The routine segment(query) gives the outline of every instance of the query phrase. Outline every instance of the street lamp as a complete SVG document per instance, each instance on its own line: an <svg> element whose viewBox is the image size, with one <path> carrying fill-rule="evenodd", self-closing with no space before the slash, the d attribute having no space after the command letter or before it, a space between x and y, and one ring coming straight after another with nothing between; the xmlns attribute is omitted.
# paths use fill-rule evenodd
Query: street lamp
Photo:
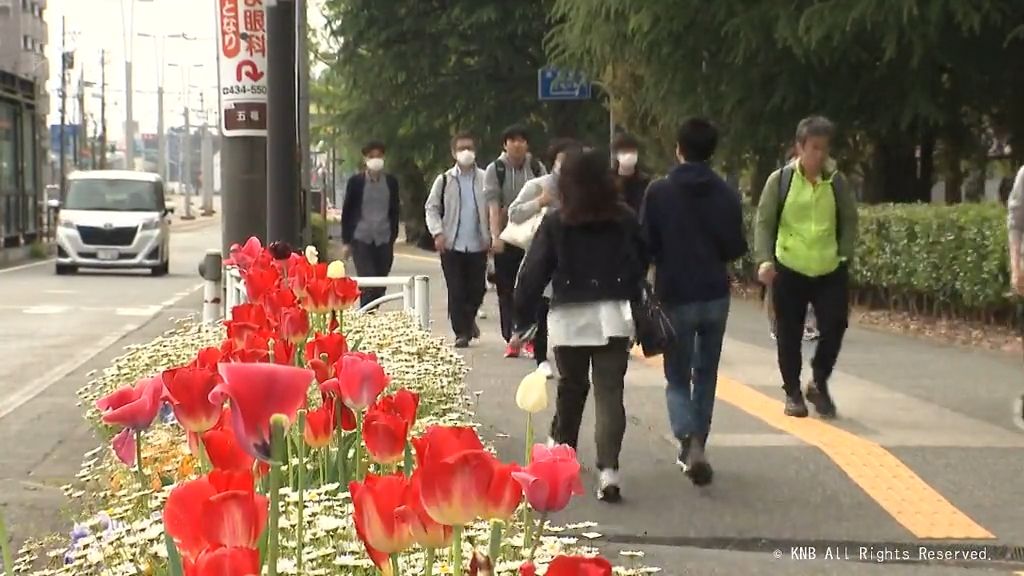
<svg viewBox="0 0 1024 576"><path fill-rule="evenodd" d="M184 98L184 117L185 125L184 144L179 146L179 151L183 156L182 161L179 165L179 181L183 184L185 199L185 213L182 218L186 220L194 219L191 209L191 191L190 187L191 175L191 153L190 92L192 87L190 80L192 68L205 68L203 63L194 63L190 65L184 65L176 63L167 63L167 67L175 67L181 69L183 76Z"/></svg>
<svg viewBox="0 0 1024 576"><path fill-rule="evenodd" d="M170 38L174 39L193 40L197 39L182 33L170 35L162 34L157 35L146 33L138 33L137 36L154 39L154 49L157 66L157 131L158 138L157 171L163 180L167 180L167 165L166 132L164 121L164 91L163 86L166 49L166 40Z"/></svg>
<svg viewBox="0 0 1024 576"><path fill-rule="evenodd" d="M134 38L134 12L135 2L151 3L156 0L129 0L128 23L125 22L125 0L121 0L122 31L125 51L126 99L125 153L126 163L126 169L134 170L134 159L135 155L134 144L135 133L133 115L133 76L132 65Z"/></svg>

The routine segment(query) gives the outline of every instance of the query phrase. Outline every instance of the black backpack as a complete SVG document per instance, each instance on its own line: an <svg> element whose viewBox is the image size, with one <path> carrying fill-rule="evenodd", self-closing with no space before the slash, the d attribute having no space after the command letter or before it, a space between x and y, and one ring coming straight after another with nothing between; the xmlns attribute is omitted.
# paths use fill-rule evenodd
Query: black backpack
<svg viewBox="0 0 1024 576"><path fill-rule="evenodd" d="M507 168L504 162L497 158L494 162L499 188L503 188L505 181ZM542 176L542 164L536 159L531 157L530 162L530 168L534 177Z"/></svg>

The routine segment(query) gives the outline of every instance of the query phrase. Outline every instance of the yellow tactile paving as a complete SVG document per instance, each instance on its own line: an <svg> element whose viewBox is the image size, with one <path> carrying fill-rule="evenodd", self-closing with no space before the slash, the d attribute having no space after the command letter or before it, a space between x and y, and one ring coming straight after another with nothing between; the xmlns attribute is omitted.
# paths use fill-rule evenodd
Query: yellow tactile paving
<svg viewBox="0 0 1024 576"><path fill-rule="evenodd" d="M994 535L958 509L885 448L877 444L819 419L786 417L783 412L783 403L737 381L720 376L716 397L780 430L784 431L821 450L868 495L896 520L916 537L922 539L965 539L970 540L995 539ZM644 361L661 366L661 356Z"/></svg>

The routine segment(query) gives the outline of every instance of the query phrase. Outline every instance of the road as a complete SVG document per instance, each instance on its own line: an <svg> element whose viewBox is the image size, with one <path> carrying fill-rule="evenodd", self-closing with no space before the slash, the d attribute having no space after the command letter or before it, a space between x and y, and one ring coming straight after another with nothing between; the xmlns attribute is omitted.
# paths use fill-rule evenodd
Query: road
<svg viewBox="0 0 1024 576"><path fill-rule="evenodd" d="M754 302L734 301L723 356L709 457L717 470L711 488L695 489L675 466L676 446L669 432L660 359L633 358L627 377L626 403L629 420L622 458L624 503L618 506L603 505L594 498L593 412L589 408L581 430L580 458L586 470L587 495L573 501L564 520L595 520L603 537L596 542L612 557L624 549L639 549L647 553L646 561L670 574L950 574L992 571L1006 574L1024 570L1024 434L1011 420L1011 401L1021 393L1022 367L1017 357L941 345L852 326L832 384L841 418L829 424L814 418L799 420L782 417L781 385L764 314ZM484 337L464 353L471 370L466 385L479 394L478 417L505 459L520 459L525 438L525 419L514 403L514 388L534 364L526 359L502 359L496 295L489 291L484 304L489 317L479 322ZM430 274L434 332L451 338L444 307L445 288L433 254L411 251L397 258L394 274ZM942 564L917 562L922 544L942 553L962 548L988 560ZM545 431L551 410L542 416L537 438ZM887 561L907 554L911 563ZM828 550L842 560L825 560ZM1017 564L995 561L1010 556Z"/></svg>
<svg viewBox="0 0 1024 576"><path fill-rule="evenodd" d="M102 369L129 344L145 342L157 336L171 325L170 319L199 311L201 303L197 265L207 248L220 246L219 219L173 223L170 275L161 278L151 277L147 271L114 272L85 270L74 276L55 276L52 260L0 270L0 438L4 439L0 455L0 504L5 504L16 537L67 529L70 523L60 512L68 507L58 488L73 479L84 453L96 446L78 406L74 391L87 382L85 374L92 369Z"/></svg>
<svg viewBox="0 0 1024 576"><path fill-rule="evenodd" d="M1024 435L1010 419L1010 402L1020 391L1021 367L1017 358L941 345L856 327L851 328L833 384L841 418L832 423L784 418L773 349L762 313L755 304L737 301L731 315L709 455L717 471L711 488L694 489L674 466L675 448L668 429L659 359L633 359L627 379L628 428L623 455L624 504L609 507L593 499L592 414L584 419L580 452L588 494L575 500L560 521L598 521L596 544L612 558L625 548L644 551L646 564L662 567L664 574L913 574L1014 573L1024 570L1024 464ZM60 513L68 507L57 487L73 479L83 453L96 447L73 396L89 370L105 367L128 344L147 341L168 328L171 318L199 310L195 265L206 248L220 244L216 225L176 233L170 277L101 273L56 278L49 263L0 271L0 438L0 497L19 537L67 529L71 522ZM466 384L477 396L478 421L505 459L519 459L524 441L524 418L513 403L515 385L532 367L531 361L502 359L495 294L491 291L484 302L488 318L480 321L484 337L464 353L471 371ZM406 249L396 260L394 274L429 274L434 333L450 338L444 305L446 294L435 256ZM940 551L969 550L988 560L939 564L916 562L921 544ZM909 562L874 561L909 553Z"/></svg>

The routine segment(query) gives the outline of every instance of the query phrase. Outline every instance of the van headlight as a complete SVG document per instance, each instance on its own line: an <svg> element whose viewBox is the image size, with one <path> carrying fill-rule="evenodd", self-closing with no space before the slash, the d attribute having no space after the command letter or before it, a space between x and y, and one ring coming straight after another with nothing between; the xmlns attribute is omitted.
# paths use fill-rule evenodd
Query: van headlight
<svg viewBox="0 0 1024 576"><path fill-rule="evenodd" d="M58 222L58 227L66 229L70 229L73 230L77 228L74 222L68 219L61 218Z"/></svg>
<svg viewBox="0 0 1024 576"><path fill-rule="evenodd" d="M153 220L149 220L142 223L141 228L143 230L154 230L160 227L160 219L154 219Z"/></svg>

